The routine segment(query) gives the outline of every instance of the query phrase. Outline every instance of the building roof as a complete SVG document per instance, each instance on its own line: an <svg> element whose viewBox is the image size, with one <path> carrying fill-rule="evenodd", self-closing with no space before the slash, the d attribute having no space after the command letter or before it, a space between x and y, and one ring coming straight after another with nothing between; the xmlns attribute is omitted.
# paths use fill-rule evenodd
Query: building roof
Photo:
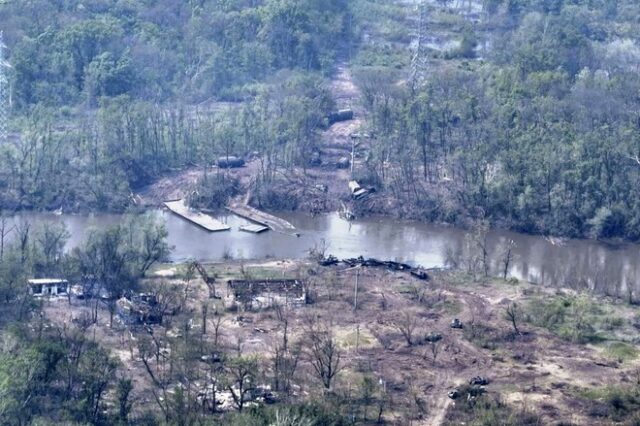
<svg viewBox="0 0 640 426"><path fill-rule="evenodd" d="M28 282L31 285L36 285L55 284L68 284L68 281L64 279L52 278L41 278L37 279L29 279Z"/></svg>

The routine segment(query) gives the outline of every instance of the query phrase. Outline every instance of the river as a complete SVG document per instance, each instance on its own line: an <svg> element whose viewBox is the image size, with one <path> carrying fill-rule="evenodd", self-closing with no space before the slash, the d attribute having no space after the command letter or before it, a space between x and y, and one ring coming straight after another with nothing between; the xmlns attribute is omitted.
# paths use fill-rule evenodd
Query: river
<svg viewBox="0 0 640 426"><path fill-rule="evenodd" d="M430 268L446 266L448 259L459 259L463 250L466 232L457 228L385 218L357 220L350 223L339 218L336 213L313 217L298 213L284 213L280 215L295 225L301 233L301 237L289 236L269 231L258 236L237 229L248 222L235 216L222 215L218 218L231 226L231 232L209 233L166 211L157 210L152 213L167 226L169 243L172 247L171 260L176 262L191 258L203 261L218 261L224 259L301 258L307 256L309 249L326 244L327 252L340 258L362 256L401 261ZM509 240L515 241L514 257L509 270L509 276L522 280L548 285L594 290L600 293L625 295L630 285L636 294L640 294L640 277L638 269L640 262L640 245L625 243L614 244L588 240L571 240L554 244L543 237L527 235L492 229L487 236L487 244L493 272L497 274L500 268L502 245ZM105 227L119 222L123 217L109 214L56 216L52 214L26 213L14 218L14 221L29 221L35 225L41 221L64 222L71 236L67 248L79 245L92 227Z"/></svg>

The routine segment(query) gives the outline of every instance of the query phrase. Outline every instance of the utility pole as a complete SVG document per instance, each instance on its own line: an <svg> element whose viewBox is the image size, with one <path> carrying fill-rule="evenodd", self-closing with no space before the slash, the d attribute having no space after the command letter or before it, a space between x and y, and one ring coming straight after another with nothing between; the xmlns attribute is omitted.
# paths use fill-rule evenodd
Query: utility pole
<svg viewBox="0 0 640 426"><path fill-rule="evenodd" d="M358 267L356 270L355 280L354 291L354 311L358 310L357 309L358 288L359 274L360 270Z"/></svg>
<svg viewBox="0 0 640 426"><path fill-rule="evenodd" d="M427 0L422 0L418 7L419 9L419 19L416 43L414 54L411 63L411 69L410 82L412 91L414 91L418 86L424 82L426 75L427 62L428 58L427 51Z"/></svg>
<svg viewBox="0 0 640 426"><path fill-rule="evenodd" d="M4 56L5 45L3 39L3 32L0 30L0 145L6 143L8 139L8 127L9 105L9 80L7 76L7 69L10 67Z"/></svg>

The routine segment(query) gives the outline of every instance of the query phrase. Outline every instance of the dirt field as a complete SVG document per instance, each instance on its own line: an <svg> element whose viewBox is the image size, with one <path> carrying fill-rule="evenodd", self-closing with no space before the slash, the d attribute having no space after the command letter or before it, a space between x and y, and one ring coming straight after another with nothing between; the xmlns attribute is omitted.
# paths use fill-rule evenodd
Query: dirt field
<svg viewBox="0 0 640 426"><path fill-rule="evenodd" d="M446 393L477 376L487 377L486 396L501 401L513 412L536 413L542 424L609 424L605 419L589 416L589 401L580 395L593 390L635 382L640 364L635 356L623 359L609 354L602 345L573 343L522 319L519 324L520 335L516 334L505 316L507 306L516 301L521 305L556 297L558 291L525 284L509 283L497 280L476 280L454 273L433 273L430 281L422 281L404 272L394 272L381 268L349 268L344 265L321 267L311 262L272 261L247 264L235 263L208 265L208 270L218 276L218 292L223 299L207 302L207 289L200 279L191 280L187 292L187 310L164 324L151 326L154 336L181 336L188 322L200 344L213 341L216 317L222 319L217 337L219 350L226 353L256 354L263 366L265 382L269 383L274 345L283 336L283 317L287 319L289 338L292 345L300 343L304 349L294 376L293 400L324 397L305 348L310 323L327 325L340 346L342 368L332 388L339 393L359 393L365 378L373 379L376 400L383 401L382 418L390 424L437 425L447 423L455 404L467 404L464 398L450 399ZM241 277L260 278L286 277L304 279L314 302L298 307L274 307L256 311L239 311L228 303L225 279ZM150 332L142 328L130 329L116 318L113 327L109 327L109 312L99 303L98 322L85 331L114 352L135 380L137 408L155 409L151 379L141 360L137 342ZM56 323L70 325L91 310L91 305L79 300L56 299L45 303L46 316ZM625 321L619 326L629 340L638 339L638 331L626 323L639 314L636 308L607 301L597 301L610 307ZM182 268L171 265L158 269L158 274L146 283L170 283L183 290L186 285L180 276ZM209 312L217 312L220 317L209 316L206 335L201 333L200 307L203 301L211 304ZM431 333L441 334L442 338L436 345L423 341ZM409 345L401 330L410 324L413 343ZM453 329L450 325L453 318L462 320L464 329ZM357 310L354 306L356 273L358 277Z"/></svg>

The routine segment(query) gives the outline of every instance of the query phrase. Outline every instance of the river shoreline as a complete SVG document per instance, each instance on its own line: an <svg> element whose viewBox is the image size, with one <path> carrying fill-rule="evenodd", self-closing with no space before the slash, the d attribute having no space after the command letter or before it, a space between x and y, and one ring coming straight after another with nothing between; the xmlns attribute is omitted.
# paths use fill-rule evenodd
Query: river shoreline
<svg viewBox="0 0 640 426"><path fill-rule="evenodd" d="M347 222L334 213L313 216L297 212L282 212L278 214L296 226L301 235L297 237L271 232L255 235L242 232L240 227L250 222L230 214L219 215L218 219L231 227L230 231L211 234L168 212L161 210L146 211L166 225L168 233L167 243L172 247L171 261L179 263L191 259L206 262L237 260L286 259L298 260L306 258L311 250L322 251L340 258L367 257L397 261L427 268L453 266L464 269L468 267L468 231L460 228L403 220L390 220L384 217L362 218ZM523 281L552 286L587 290L610 295L626 295L630 287L635 295L640 294L640 245L626 242L600 242L592 240L559 240L492 229L487 234L486 242L489 270L497 276L503 268L505 243L514 241L513 256L507 275ZM65 223L70 235L67 249L81 245L92 228L103 229L121 222L123 214L60 215L30 212L13 217L12 222L27 221L35 225L41 222Z"/></svg>

